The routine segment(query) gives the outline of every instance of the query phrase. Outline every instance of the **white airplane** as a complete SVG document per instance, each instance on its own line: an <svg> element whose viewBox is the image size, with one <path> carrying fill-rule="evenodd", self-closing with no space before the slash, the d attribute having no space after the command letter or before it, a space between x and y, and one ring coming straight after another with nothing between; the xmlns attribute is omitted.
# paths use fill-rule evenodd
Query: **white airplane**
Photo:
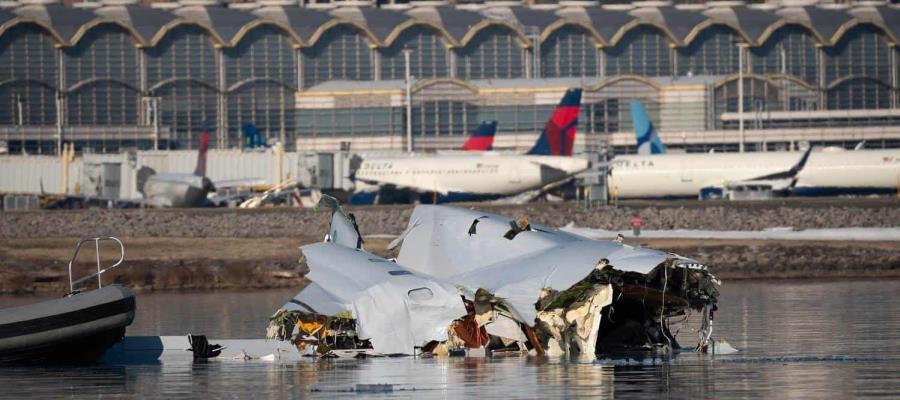
<svg viewBox="0 0 900 400"><path fill-rule="evenodd" d="M724 191L745 189L770 190L777 194L806 195L825 195L896 193L900 184L900 150L818 151L810 154L811 147L805 152L706 153L667 154L642 106L632 104L632 112L639 149L648 149L643 154L618 156L612 159L608 183L611 196L622 198L696 197L703 199L721 197Z"/></svg>
<svg viewBox="0 0 900 400"><path fill-rule="evenodd" d="M257 178L239 179L215 182L206 177L206 163L209 140L209 132L202 132L200 139L197 164L193 173L158 173L150 167L142 167L137 173L137 181L138 189L143 195L142 205L150 207L163 208L177 208L215 206L231 199L230 197L223 197L215 203L208 198L209 193L215 192L217 187L222 188L236 186L243 186L260 182Z"/></svg>
<svg viewBox="0 0 900 400"><path fill-rule="evenodd" d="M897 194L900 190L900 149L869 150L861 149L849 151L821 151L813 154L805 167L798 175L798 181L792 191L793 195L804 196L868 195L875 194Z"/></svg>
<svg viewBox="0 0 900 400"><path fill-rule="evenodd" d="M412 201L437 202L471 201L501 198L554 185L588 168L590 163L584 159L571 157L580 107L581 89L570 89L565 94L546 125L534 147L526 154L507 155L488 152L473 154L451 154L422 157L400 157L364 159L350 178L371 186L370 190L357 191L350 199L353 204L385 203L389 193L404 202Z"/></svg>

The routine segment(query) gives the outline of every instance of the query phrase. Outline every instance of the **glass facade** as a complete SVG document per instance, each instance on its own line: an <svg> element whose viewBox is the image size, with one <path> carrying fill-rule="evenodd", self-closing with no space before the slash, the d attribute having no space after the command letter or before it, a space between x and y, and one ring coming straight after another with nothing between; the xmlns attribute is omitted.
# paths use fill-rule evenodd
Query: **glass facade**
<svg viewBox="0 0 900 400"><path fill-rule="evenodd" d="M218 69L213 41L208 32L196 25L178 25L167 33L157 45L146 49L147 83L150 88L172 80L189 80L202 82L214 87L217 85Z"/></svg>
<svg viewBox="0 0 900 400"><path fill-rule="evenodd" d="M700 75L725 75L736 73L738 69L739 50L737 43L744 40L729 27L718 25L713 25L701 31L687 46L677 48L676 52L677 58L677 76Z"/></svg>
<svg viewBox="0 0 900 400"><path fill-rule="evenodd" d="M826 91L826 104L828 109L833 110L860 109L879 109L890 108L891 104L891 88L880 80L867 78L851 78L838 83Z"/></svg>
<svg viewBox="0 0 900 400"><path fill-rule="evenodd" d="M447 20L448 34L433 25L436 20L423 20L402 31L390 42L363 27L378 21L341 20L293 34L278 25L252 25L236 44L211 32L217 22L194 23L184 17L145 39L159 42L141 44L125 27L107 21L84 30L76 43L61 43L51 29L30 20L6 22L0 36L0 139L10 147L55 151L58 124L78 132L95 132L102 144L89 146L107 151L147 143L145 134L151 130L147 97L159 97L160 127L174 137L166 146L195 149L200 132L207 128L216 147L237 147L242 141L242 126L252 122L268 138L284 139L291 149L298 138L312 137L404 135L406 122L402 82L405 72L402 48L411 48L411 74L427 87L433 78L455 78L457 87L413 92L413 134L437 138L468 134L481 120L498 119L500 133L533 133L541 129L554 105L534 105L536 94L556 83L525 78L559 79L559 85L581 84L586 87L580 131L604 134L631 130L628 102L639 98L664 130L733 129L731 122L721 123L721 113L737 111L736 81L729 77L737 72L740 34L729 26L714 24L703 29L684 47L674 43L660 26L629 23L617 41L599 49L590 23L541 31L515 24L467 22L468 32ZM813 29L795 22L779 25L764 42L746 49L746 71L754 75L745 81L744 110L753 115L775 111L881 110L900 107L900 49L880 27L861 22L842 32L836 43L820 43ZM661 94L660 87L683 84L702 87L687 100ZM807 121L798 117L783 126L800 127L824 126L830 117L818 116ZM522 43L522 32L546 34L541 43ZM34 144L15 136L30 128L37 134ZM511 88L525 91L500 95Z"/></svg>
<svg viewBox="0 0 900 400"><path fill-rule="evenodd" d="M38 125L55 126L57 121L56 110L56 98L57 90L50 85L25 81L10 81L0 85L0 124L7 125L17 125L34 126Z"/></svg>
<svg viewBox="0 0 900 400"><path fill-rule="evenodd" d="M39 26L28 23L15 25L0 35L0 125L55 125L57 120L56 111L56 97L58 82L58 54L54 46L55 42L49 33Z"/></svg>
<svg viewBox="0 0 900 400"><path fill-rule="evenodd" d="M767 80L756 78L744 78L744 85L743 108L745 115L745 127L749 129L762 128L762 124L767 112L784 110L781 100L781 94L778 86ZM740 98L738 94L739 79L732 79L723 83L714 89L714 115L719 115L726 112L738 112ZM717 117L714 124L717 129L730 128L737 128L729 120L727 124Z"/></svg>
<svg viewBox="0 0 900 400"><path fill-rule="evenodd" d="M656 76L672 76L672 72L670 41L668 37L656 27L645 25L641 25L633 29L628 30L614 46L602 49L605 54L606 76L625 75Z"/></svg>
<svg viewBox="0 0 900 400"><path fill-rule="evenodd" d="M296 111L296 131L298 137L368 136L382 136L399 135L405 131L403 127L405 122L404 112L403 108L377 107L356 107L354 108L332 109L300 109Z"/></svg>
<svg viewBox="0 0 900 400"><path fill-rule="evenodd" d="M483 106L479 109L478 120L494 120L498 121L497 134L504 133L536 132L543 129L548 117L555 106L553 105L533 105L528 104L524 105L492 106Z"/></svg>
<svg viewBox="0 0 900 400"><path fill-rule="evenodd" d="M136 86L140 84L140 54L133 37L123 28L114 24L101 24L89 30L74 47L63 48L66 84L69 89L66 98L69 125L91 125L114 126L134 125L138 123L138 105L140 101L140 88Z"/></svg>
<svg viewBox="0 0 900 400"><path fill-rule="evenodd" d="M492 25L477 32L472 40L464 47L456 50L457 54L457 77L461 79L486 79L519 78L524 76L525 52L521 45L517 36L512 30L504 26Z"/></svg>
<svg viewBox="0 0 900 400"><path fill-rule="evenodd" d="M540 44L541 56L540 61L541 77L596 77L598 73L598 50L594 38L585 29L575 26L566 26L555 31Z"/></svg>
<svg viewBox="0 0 900 400"><path fill-rule="evenodd" d="M161 124L169 127L173 134L174 147L193 149L198 147L199 133L206 129L210 134L211 146L216 144L215 128L218 122L217 104L218 98L216 89L204 83L191 80L180 80L163 86L152 91L150 95L160 98L160 107L159 111Z"/></svg>
<svg viewBox="0 0 900 400"><path fill-rule="evenodd" d="M478 126L478 110L474 104L458 101L424 101L418 104L413 103L412 121L413 133L419 136L467 135Z"/></svg>
<svg viewBox="0 0 900 400"><path fill-rule="evenodd" d="M751 63L751 72L763 75L790 75L801 79L812 84L816 83L818 79L818 69L816 39L805 27L798 25L786 25L773 33L760 47L750 47Z"/></svg>
<svg viewBox="0 0 900 400"><path fill-rule="evenodd" d="M176 26L165 35L160 43L146 50L147 82L150 96L160 98L159 112L161 124L169 127L173 135L174 147L193 149L197 147L200 133L203 129L214 130L218 119L217 106L218 64L213 40L209 33L199 26L186 24ZM217 144L217 136L211 131L211 143Z"/></svg>
<svg viewBox="0 0 900 400"><path fill-rule="evenodd" d="M117 126L134 125L138 123L138 109L141 95L139 90L124 83L112 80L97 80L89 82L70 91L66 97L68 124L75 126Z"/></svg>
<svg viewBox="0 0 900 400"><path fill-rule="evenodd" d="M227 112L228 118L227 125L229 145L233 146L243 141L242 127L248 124L255 125L265 139L271 139L285 140L292 136L295 128L294 119L294 89L275 82L264 80L256 80L243 85L229 93L227 97L228 108Z"/></svg>
<svg viewBox="0 0 900 400"><path fill-rule="evenodd" d="M227 86L233 87L254 79L267 79L290 87L297 88L296 58L292 39L284 32L278 28L268 25L262 25L248 32L235 47L224 49L225 70Z"/></svg>
<svg viewBox="0 0 900 400"><path fill-rule="evenodd" d="M438 31L432 27L421 25L416 25L410 28L405 29L389 47L379 49L378 53L380 57L381 67L381 80L405 80L405 62L402 49L411 47L410 60L410 73L417 79L423 79L443 77L449 77L449 49L444 39Z"/></svg>
<svg viewBox="0 0 900 400"><path fill-rule="evenodd" d="M369 45L369 41L361 31L351 25L339 25L327 30L313 46L302 49L303 86L308 87L330 80L354 80L359 81L370 80L374 79L373 62L373 53Z"/></svg>
<svg viewBox="0 0 900 400"><path fill-rule="evenodd" d="M890 51L886 35L877 27L870 25L857 25L846 33L835 46L823 48L826 60L825 77L825 85L829 86L835 82L850 76L863 76L880 81L889 85L891 81L891 68Z"/></svg>
<svg viewBox="0 0 900 400"><path fill-rule="evenodd" d="M279 28L269 25L261 25L248 32L235 47L223 49L225 68L225 86L229 88L226 96L227 110L226 128L228 145L233 146L243 142L243 127L248 124L255 125L266 140L270 138L284 140L293 136L295 126L294 119L294 92L298 87L297 77L296 54L293 41L290 36Z"/></svg>

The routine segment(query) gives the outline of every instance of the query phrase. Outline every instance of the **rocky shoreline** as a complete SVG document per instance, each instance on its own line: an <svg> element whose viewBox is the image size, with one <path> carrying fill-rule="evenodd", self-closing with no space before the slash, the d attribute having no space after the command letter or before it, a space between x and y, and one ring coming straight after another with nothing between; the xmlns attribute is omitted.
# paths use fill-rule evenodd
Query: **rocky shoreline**
<svg viewBox="0 0 900 400"><path fill-rule="evenodd" d="M647 220L646 229L762 230L767 228L790 226L798 229L856 227L900 227L900 199L890 198L873 199L791 200L756 202L707 202L687 201L665 202L629 202L617 207L598 207L587 210L577 202L553 203L538 203L523 205L466 204L460 205L508 216L526 216L531 222L556 227L572 222L579 226L602 229L626 229L629 217L635 212ZM271 208L250 210L232 209L177 209L77 210L15 212L0 212L0 238L43 238L109 235L129 237L216 237L239 238L288 238L309 235L317 236L327 230L330 214L312 209ZM354 213L364 234L398 234L405 230L413 205L348 207Z"/></svg>
<svg viewBox="0 0 900 400"><path fill-rule="evenodd" d="M126 266L108 275L103 282L119 282L139 290L302 287L306 268L299 261L297 246L320 240L329 220L328 212L291 209L233 210L222 209L195 209L187 210L95 210L44 212L0 212L0 293L64 293L68 280L66 266L77 238L114 234L126 243ZM501 214L526 216L533 222L557 227L574 221L578 226L625 231L627 219L635 212L648 220L647 229L759 230L775 226L792 226L799 229L850 227L900 227L900 202L893 199L863 199L855 201L838 200L833 202L700 203L696 202L640 203L586 210L578 203L548 203L517 206L479 204L477 208ZM900 277L900 242L799 241L655 239L627 240L631 243L671 251L703 261L722 279ZM406 226L412 206L349 208L357 217L364 234L398 235ZM367 248L386 257L387 238L377 237L368 239ZM92 268L91 262L85 261L82 268Z"/></svg>

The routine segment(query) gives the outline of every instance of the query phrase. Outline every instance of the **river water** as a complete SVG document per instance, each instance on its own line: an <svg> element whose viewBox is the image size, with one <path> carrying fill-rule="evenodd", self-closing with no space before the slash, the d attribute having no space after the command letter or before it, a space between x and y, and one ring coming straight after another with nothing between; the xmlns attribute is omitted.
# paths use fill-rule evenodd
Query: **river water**
<svg viewBox="0 0 900 400"><path fill-rule="evenodd" d="M740 397L799 398L900 397L900 280L852 280L848 281L762 281L726 282L722 288L714 335L741 350L738 354L712 357L693 353L681 353L670 359L572 361L534 358L442 359L390 358L288 363L267 363L260 361L215 360L206 363L168 362L149 365L101 365L85 367L0 367L0 398L18 399L72 397L97 398L237 398L272 399L296 397L537 398L606 397L649 398L735 398ZM138 294L137 318L128 335L181 335L191 331L215 338L262 338L267 316L294 293L291 289L252 292L168 293ZM356 384L392 384L392 393L351 393ZM36 299L0 297L0 307ZM683 332L679 337L684 345L694 342L693 332Z"/></svg>

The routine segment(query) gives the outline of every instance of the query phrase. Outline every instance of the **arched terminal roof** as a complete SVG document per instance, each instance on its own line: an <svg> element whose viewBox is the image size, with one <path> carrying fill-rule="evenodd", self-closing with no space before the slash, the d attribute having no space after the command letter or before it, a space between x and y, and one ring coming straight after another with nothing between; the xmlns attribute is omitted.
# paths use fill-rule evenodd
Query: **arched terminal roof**
<svg viewBox="0 0 900 400"><path fill-rule="evenodd" d="M845 8L811 6L794 6L774 8L716 5L706 8L683 8L666 5L629 8L610 8L598 6L564 6L552 9L521 6L489 6L476 10L445 5L433 6L415 6L406 10L390 10L373 7L336 7L327 11L303 8L294 5L233 8L223 5L186 5L172 7L168 10L134 4L105 6L93 9L67 7L59 4L30 4L7 10L0 9L0 35L17 23L34 23L46 28L62 47L74 45L86 31L99 24L112 23L120 25L132 35L137 45L152 46L171 29L181 24L192 24L204 27L221 46L235 46L252 28L267 24L277 26L291 36L297 46L310 46L330 28L343 24L353 25L368 37L373 46L389 46L404 30L417 25L428 26L440 32L450 47L464 46L482 30L494 26L506 27L526 47L537 33L543 41L554 32L567 26L577 26L587 31L600 46L612 46L630 30L645 25L654 26L666 34L675 46L686 46L708 27L722 24L732 29L752 46L760 46L781 26L792 24L804 26L825 46L833 45L857 25L870 24L885 32L890 41L897 44L900 33L900 10L895 6L866 4Z"/></svg>

